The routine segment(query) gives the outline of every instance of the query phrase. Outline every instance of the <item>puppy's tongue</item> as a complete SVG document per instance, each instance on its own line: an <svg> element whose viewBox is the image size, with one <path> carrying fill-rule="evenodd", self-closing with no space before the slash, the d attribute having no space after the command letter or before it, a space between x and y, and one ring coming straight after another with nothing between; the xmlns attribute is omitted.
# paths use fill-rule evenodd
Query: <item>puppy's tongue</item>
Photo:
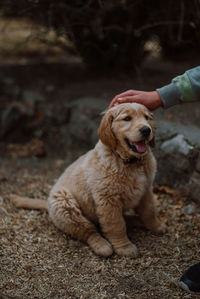
<svg viewBox="0 0 200 299"><path fill-rule="evenodd" d="M139 142L131 142L131 145L134 145L139 153L143 153L146 152L147 148L146 143L145 145L145 141L141 141Z"/></svg>

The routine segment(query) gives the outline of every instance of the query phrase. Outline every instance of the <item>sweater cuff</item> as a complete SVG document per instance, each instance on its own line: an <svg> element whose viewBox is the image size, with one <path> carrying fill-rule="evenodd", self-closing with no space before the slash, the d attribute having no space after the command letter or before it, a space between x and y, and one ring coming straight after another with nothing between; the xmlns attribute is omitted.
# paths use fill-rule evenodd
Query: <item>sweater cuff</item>
<svg viewBox="0 0 200 299"><path fill-rule="evenodd" d="M160 96L162 101L163 105L164 108L168 108L177 104L180 104L181 102L181 94L177 86L174 82L171 83L161 88L156 89Z"/></svg>
<svg viewBox="0 0 200 299"><path fill-rule="evenodd" d="M180 91L181 95L181 101L184 102L189 102L196 101L197 99L195 92L188 75L186 74L188 73L184 73L183 75L178 76L172 80L177 86Z"/></svg>

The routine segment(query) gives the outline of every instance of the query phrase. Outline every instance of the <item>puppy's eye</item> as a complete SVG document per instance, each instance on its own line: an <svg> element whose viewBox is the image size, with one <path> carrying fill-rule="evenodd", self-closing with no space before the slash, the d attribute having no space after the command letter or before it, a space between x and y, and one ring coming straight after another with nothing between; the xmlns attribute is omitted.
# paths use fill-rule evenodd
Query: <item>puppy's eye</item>
<svg viewBox="0 0 200 299"><path fill-rule="evenodd" d="M127 121L131 121L132 118L129 116L127 116L122 120Z"/></svg>
<svg viewBox="0 0 200 299"><path fill-rule="evenodd" d="M144 115L146 120L149 120L149 116L146 114Z"/></svg>

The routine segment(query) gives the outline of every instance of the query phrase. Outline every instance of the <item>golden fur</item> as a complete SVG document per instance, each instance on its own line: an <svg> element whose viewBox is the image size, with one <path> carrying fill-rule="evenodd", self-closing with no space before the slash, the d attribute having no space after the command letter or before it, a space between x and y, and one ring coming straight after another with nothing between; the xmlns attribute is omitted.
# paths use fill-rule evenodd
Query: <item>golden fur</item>
<svg viewBox="0 0 200 299"><path fill-rule="evenodd" d="M156 169L156 162L149 145L153 142L155 133L155 124L151 113L142 105L134 103L117 105L105 112L98 131L99 136L99 140L94 149L82 156L67 168L52 189L49 196L47 207L50 217L55 225L64 232L79 240L87 242L96 254L104 256L110 256L113 251L120 255L133 256L137 256L137 247L127 238L126 228L123 213L133 208L141 219L145 227L155 232L165 232L165 225L158 220L153 199L152 186ZM141 132L143 127L151 129L149 135L144 137ZM139 142L138 151L130 147L130 143L134 144ZM20 200L15 200L15 205L27 207L25 203L20 204ZM102 235L98 230L96 224L100 225ZM33 201L32 208L37 208L37 204Z"/></svg>

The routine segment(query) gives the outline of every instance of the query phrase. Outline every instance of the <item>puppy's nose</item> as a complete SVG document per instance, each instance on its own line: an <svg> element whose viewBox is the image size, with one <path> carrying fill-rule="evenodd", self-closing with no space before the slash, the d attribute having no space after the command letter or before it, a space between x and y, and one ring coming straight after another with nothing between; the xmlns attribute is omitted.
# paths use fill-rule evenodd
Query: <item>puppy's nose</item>
<svg viewBox="0 0 200 299"><path fill-rule="evenodd" d="M145 126L141 128L140 131L141 135L146 138L149 137L149 136L151 132L151 128L147 126Z"/></svg>

